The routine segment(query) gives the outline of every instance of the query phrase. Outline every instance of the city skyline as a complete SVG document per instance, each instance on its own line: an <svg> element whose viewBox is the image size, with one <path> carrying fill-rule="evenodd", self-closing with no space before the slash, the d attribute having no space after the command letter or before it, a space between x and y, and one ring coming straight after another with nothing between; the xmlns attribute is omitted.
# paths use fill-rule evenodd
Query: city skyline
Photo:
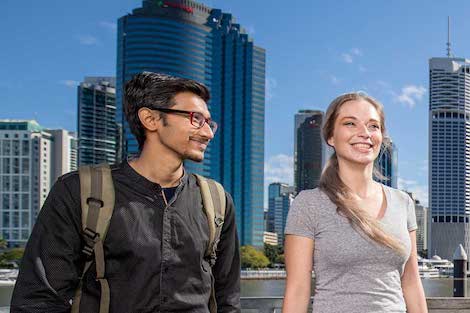
<svg viewBox="0 0 470 313"><path fill-rule="evenodd" d="M427 206L427 119L428 91L427 62L430 57L446 56L447 16L451 16L452 51L456 57L470 56L470 44L465 41L466 31L470 26L463 13L470 5L463 1L456 2L452 7L441 4L430 5L422 1L411 3L403 1L379 4L372 1L323 5L302 1L287 7L282 1L274 1L268 6L260 2L200 1L208 6L216 7L233 14L237 19L267 52L267 86L265 146L265 185L276 180L293 184L293 120L296 111L303 109L325 110L329 102L338 94L353 90L364 90L384 103L389 132L399 150L398 186L412 191L423 204ZM116 39L117 19L139 5L141 1L127 1L117 3L105 2L94 5L94 11L87 10L87 2L52 5L52 2L31 3L26 10L21 3L6 1L7 16L0 24L5 30L15 24L14 31L6 32L4 40L9 43L5 48L0 63L7 73L0 82L0 91L2 95L1 118L20 119L35 119L47 128L63 128L76 131L76 86L86 76L114 76L116 64ZM276 17L282 17L285 23L274 23ZM17 23L18 17L26 17L22 23Z"/></svg>

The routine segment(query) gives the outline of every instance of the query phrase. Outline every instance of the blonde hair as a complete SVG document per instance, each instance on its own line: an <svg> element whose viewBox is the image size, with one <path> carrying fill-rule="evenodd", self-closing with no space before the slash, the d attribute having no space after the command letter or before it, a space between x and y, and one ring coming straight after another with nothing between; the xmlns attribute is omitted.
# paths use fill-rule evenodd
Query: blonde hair
<svg viewBox="0 0 470 313"><path fill-rule="evenodd" d="M405 252L403 246L397 239L388 234L380 227L380 223L373 217L359 207L353 197L350 189L341 179L339 175L339 168L337 155L335 151L328 161L324 169L320 178L319 187L330 199L337 207L337 212L346 217L352 226L360 230L372 240L401 254ZM385 118L382 104L366 94L361 92L354 92L341 95L332 101L327 110L325 117L325 121L322 130L323 137L326 143L333 135L335 123L340 109L345 102L355 100L363 100L369 102L377 111L380 118L381 130L383 137L386 133L385 122ZM374 176L380 179L384 178L379 169L374 164ZM382 144L385 149L391 143L385 139Z"/></svg>

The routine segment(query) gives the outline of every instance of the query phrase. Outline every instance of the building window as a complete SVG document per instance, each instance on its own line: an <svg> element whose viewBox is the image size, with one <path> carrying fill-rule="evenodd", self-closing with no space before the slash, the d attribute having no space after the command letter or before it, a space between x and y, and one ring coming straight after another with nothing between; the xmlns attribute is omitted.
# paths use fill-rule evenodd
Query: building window
<svg viewBox="0 0 470 313"><path fill-rule="evenodd" d="M10 227L10 212L4 212L3 215L3 227L5 228Z"/></svg>

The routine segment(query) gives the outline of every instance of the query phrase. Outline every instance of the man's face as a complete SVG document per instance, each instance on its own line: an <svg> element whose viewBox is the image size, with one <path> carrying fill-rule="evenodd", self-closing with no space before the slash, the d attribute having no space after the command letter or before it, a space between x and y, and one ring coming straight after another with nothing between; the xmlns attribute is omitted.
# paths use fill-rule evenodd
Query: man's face
<svg viewBox="0 0 470 313"><path fill-rule="evenodd" d="M203 127L199 129L191 123L189 114L180 114L166 113L165 123L160 119L161 124L158 130L159 141L170 153L174 153L182 160L189 159L193 161L200 162L204 159L204 153L210 140L215 136L206 122ZM180 92L174 98L175 105L169 109L181 110L201 113L206 118L210 119L211 116L207 108L205 101L200 97L190 92Z"/></svg>

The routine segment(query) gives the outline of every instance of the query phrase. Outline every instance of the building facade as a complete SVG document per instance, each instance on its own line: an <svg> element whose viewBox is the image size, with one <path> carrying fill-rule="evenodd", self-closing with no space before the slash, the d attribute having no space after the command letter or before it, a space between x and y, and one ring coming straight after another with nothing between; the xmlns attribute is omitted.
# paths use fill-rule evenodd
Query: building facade
<svg viewBox="0 0 470 313"><path fill-rule="evenodd" d="M268 189L269 193L268 198L269 203L268 214L268 232L277 233L278 245L283 246L284 240L284 231L290 206L293 199L294 199L295 191L294 187L288 185L283 183L271 183Z"/></svg>
<svg viewBox="0 0 470 313"><path fill-rule="evenodd" d="M423 255L428 249L428 220L429 222L428 213L428 208L422 205L419 200L415 199L415 211L417 224L418 228L416 233L417 249L418 254Z"/></svg>
<svg viewBox="0 0 470 313"><path fill-rule="evenodd" d="M470 230L469 226L470 204L470 61L462 58L446 57L448 58L431 58L429 62L430 78L429 133L429 205L431 217L431 238L428 253L429 257L436 254L445 259L452 259L453 253L460 243L468 253L469 250Z"/></svg>
<svg viewBox="0 0 470 313"><path fill-rule="evenodd" d="M323 122L323 112L316 110L300 110L295 116L294 139L294 183L297 192L307 189L313 189L318 186L322 170L327 157L327 152L326 145L322 137L321 131Z"/></svg>
<svg viewBox="0 0 470 313"><path fill-rule="evenodd" d="M77 123L78 127L78 161L79 165L107 163L112 164L117 161L117 156L118 146L116 142L119 132L116 121L116 100L115 77L86 77L84 81L78 87L78 119Z"/></svg>
<svg viewBox="0 0 470 313"><path fill-rule="evenodd" d="M236 208L236 218L241 245L252 245L261 247L263 243L264 122L265 84L265 50L255 45L240 25L236 23L232 15L191 0L155 1L144 0L141 8L134 9L132 13L122 17L118 20L117 97L117 120L122 128L122 149L124 157L138 154L138 145L127 124L122 109L122 91L125 83L138 73L145 71L158 72L196 80L207 85L211 93L211 99L208 104L213 119L221 126L205 153L205 160L199 163L188 161L184 164L188 171L210 177L222 183L228 192L232 195Z"/></svg>
<svg viewBox="0 0 470 313"><path fill-rule="evenodd" d="M380 172L383 177L377 177L375 178L377 181L394 188L397 188L398 159L398 153L396 145L393 142L390 137L384 137L383 140L387 145L383 146L376 161L376 166L380 171Z"/></svg>
<svg viewBox="0 0 470 313"><path fill-rule="evenodd" d="M66 130L62 129L48 129L47 132L51 134L53 139L52 143L52 147L51 164L53 164L52 182L56 182L57 178L64 174L78 169L78 140L75 132L70 132Z"/></svg>
<svg viewBox="0 0 470 313"><path fill-rule="evenodd" d="M65 149L61 146L64 141L73 143L74 139L67 131L59 130L49 131L43 128L35 120L0 120L0 216L0 233L10 246L23 246L28 239L37 216L47 196L52 185L59 176L77 167L73 159L74 148ZM57 139L53 134L58 135Z"/></svg>

